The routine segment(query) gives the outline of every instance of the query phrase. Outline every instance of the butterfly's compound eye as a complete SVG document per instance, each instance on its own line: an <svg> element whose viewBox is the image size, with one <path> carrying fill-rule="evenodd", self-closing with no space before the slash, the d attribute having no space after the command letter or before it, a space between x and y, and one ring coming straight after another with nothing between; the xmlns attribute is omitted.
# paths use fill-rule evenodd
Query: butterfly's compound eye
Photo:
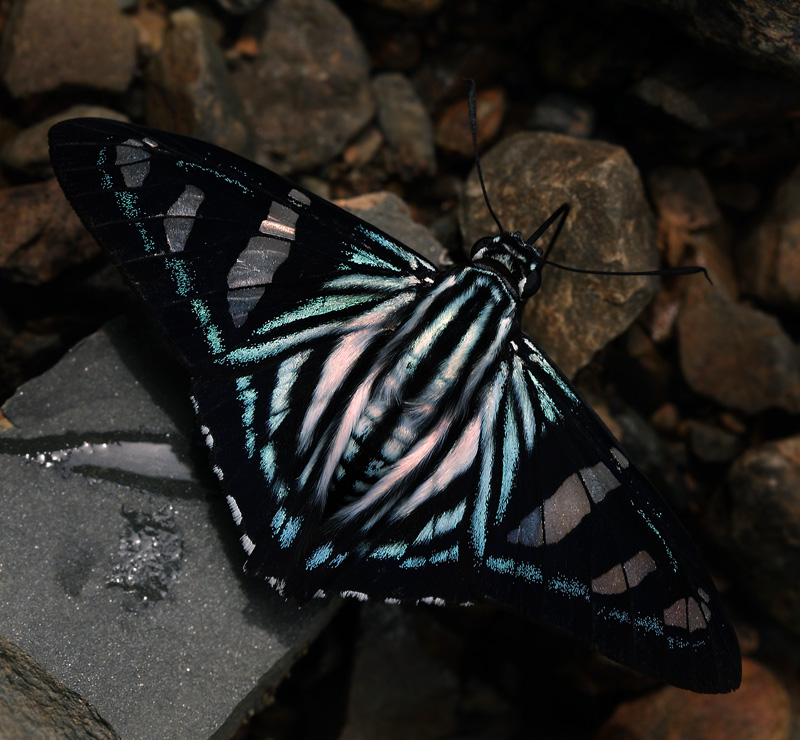
<svg viewBox="0 0 800 740"><path fill-rule="evenodd" d="M493 241L497 241L498 237L484 237L475 242L470 253L470 259L474 261L485 257Z"/></svg>
<svg viewBox="0 0 800 740"><path fill-rule="evenodd" d="M542 280L541 273L538 265L520 282L520 299L523 301L529 298L533 295L540 289Z"/></svg>

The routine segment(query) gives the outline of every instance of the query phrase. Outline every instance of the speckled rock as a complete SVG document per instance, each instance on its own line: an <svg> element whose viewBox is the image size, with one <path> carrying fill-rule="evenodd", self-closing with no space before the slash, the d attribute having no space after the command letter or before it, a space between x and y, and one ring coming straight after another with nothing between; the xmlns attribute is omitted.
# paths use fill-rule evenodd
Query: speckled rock
<svg viewBox="0 0 800 740"><path fill-rule="evenodd" d="M0 740L24 740L28 738L39 740L120 740L118 736L93 707L77 694L55 679L26 653L14 644L0 637L0 714L2 721L0 728Z"/></svg>
<svg viewBox="0 0 800 740"><path fill-rule="evenodd" d="M601 141L586 141L549 133L519 133L503 141L483 156L482 165L489 197L505 229L529 235L562 203L571 203L572 210L550 259L574 267L607 270L646 270L658 267L652 220L638 171L624 149ZM526 304L523 326L569 377L588 362L595 352L625 330L656 293L658 280L645 277L613 277L569 274L545 265L542 290ZM488 213L474 171L467 181L460 218L466 245L497 230ZM549 242L547 233L541 241L542 248Z"/></svg>
<svg viewBox="0 0 800 740"><path fill-rule="evenodd" d="M724 47L728 53L760 66L781 72L796 79L800 79L800 30L797 23L797 5L795 0L722 0L712 3L695 0L628 0L628 2L663 11L693 35L713 47Z"/></svg>

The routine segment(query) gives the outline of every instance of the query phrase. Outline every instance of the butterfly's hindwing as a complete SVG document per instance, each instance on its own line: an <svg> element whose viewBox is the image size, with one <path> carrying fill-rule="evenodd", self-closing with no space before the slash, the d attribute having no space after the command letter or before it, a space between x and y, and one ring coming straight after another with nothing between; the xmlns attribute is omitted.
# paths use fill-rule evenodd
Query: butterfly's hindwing
<svg viewBox="0 0 800 740"><path fill-rule="evenodd" d="M520 299L538 256L512 234L487 240L473 264L440 271L410 249L334 205L231 153L182 137L121 123L87 119L61 123L51 131L51 157L61 185L80 216L148 303L192 374L195 409L218 476L248 556L247 568L285 593L302 599L330 594L433 603L493 602L576 634L621 662L679 685L702 691L728 691L740 683L738 646L712 582L682 526L603 424L551 362L519 329Z"/></svg>

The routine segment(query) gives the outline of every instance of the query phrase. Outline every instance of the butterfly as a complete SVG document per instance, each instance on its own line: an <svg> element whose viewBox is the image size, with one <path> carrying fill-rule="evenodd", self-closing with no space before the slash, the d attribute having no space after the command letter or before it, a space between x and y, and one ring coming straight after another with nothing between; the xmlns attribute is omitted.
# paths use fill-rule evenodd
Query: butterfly
<svg viewBox="0 0 800 740"><path fill-rule="evenodd" d="M739 646L707 570L684 528L616 439L552 361L520 329L521 306L539 287L543 257L535 242L508 231L477 241L469 263L441 270L403 244L324 199L237 155L189 138L107 119L74 119L57 124L50 131L51 160L59 183L79 216L148 305L191 376L193 406L247 556L246 570L299 601L336 594L361 599L440 604L493 603L574 634L620 663L681 687L711 693L732 691L741 681Z"/></svg>

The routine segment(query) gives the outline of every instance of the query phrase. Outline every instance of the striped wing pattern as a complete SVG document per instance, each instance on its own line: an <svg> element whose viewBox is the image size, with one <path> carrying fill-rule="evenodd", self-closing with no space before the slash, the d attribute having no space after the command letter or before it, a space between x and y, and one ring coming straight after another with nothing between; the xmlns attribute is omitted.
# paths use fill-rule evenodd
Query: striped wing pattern
<svg viewBox="0 0 800 740"><path fill-rule="evenodd" d="M491 601L570 631L623 663L681 686L709 692L731 691L741 678L738 646L708 573L683 528L611 434L551 361L519 329L522 283L515 284L514 234L491 239L472 264L440 272L410 249L330 203L229 152L179 136L112 121L77 118L51 130L51 156L58 179L77 212L147 302L192 375L195 410L248 557L247 570L265 578L281 592L302 599L330 594L443 604Z"/></svg>

